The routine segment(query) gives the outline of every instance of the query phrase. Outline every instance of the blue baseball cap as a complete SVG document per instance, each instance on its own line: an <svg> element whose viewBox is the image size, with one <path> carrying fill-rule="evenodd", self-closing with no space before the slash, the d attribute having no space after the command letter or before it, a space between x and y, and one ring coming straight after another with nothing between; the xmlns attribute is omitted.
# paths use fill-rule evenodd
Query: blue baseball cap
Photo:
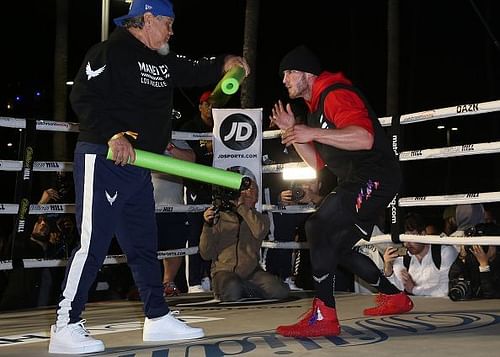
<svg viewBox="0 0 500 357"><path fill-rule="evenodd" d="M143 15L144 13L149 12L156 16L167 16L173 18L175 17L171 1L167 0L133 0L130 6L128 14L114 19L114 23L118 26L123 26L125 20L139 16Z"/></svg>

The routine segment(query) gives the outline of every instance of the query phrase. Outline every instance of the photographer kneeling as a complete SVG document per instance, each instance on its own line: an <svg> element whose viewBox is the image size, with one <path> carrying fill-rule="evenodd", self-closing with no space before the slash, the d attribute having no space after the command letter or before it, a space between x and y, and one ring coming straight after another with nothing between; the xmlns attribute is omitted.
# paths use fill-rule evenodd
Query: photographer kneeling
<svg viewBox="0 0 500 357"><path fill-rule="evenodd" d="M205 222L200 239L199 247L202 258L212 261L211 270L213 291L216 298L222 301L236 301L245 298L283 299L289 295L289 287L277 277L261 269L259 262L261 243L268 233L270 225L268 217L254 209L257 202L258 190L254 181L247 190L242 190L238 198L230 199L219 207L209 207L203 214Z"/></svg>

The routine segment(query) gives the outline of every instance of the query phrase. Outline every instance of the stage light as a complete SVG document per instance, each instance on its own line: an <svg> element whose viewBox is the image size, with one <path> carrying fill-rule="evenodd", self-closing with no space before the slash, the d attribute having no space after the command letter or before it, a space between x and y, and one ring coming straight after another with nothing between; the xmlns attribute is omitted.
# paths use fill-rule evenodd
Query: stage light
<svg viewBox="0 0 500 357"><path fill-rule="evenodd" d="M284 168L283 171L283 180L307 180L314 179L318 176L316 172L313 168L309 167L292 167L290 168Z"/></svg>

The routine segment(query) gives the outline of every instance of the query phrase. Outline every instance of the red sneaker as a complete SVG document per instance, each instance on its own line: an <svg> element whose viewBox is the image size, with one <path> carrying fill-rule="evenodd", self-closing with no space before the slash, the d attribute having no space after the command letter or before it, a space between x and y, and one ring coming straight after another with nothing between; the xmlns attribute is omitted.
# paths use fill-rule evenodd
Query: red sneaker
<svg viewBox="0 0 500 357"><path fill-rule="evenodd" d="M390 295L379 293L376 298L376 302L377 306L370 308L364 309L364 315L371 316L379 316L386 315L399 314L408 312L413 309L414 306L412 301L403 291L401 293Z"/></svg>
<svg viewBox="0 0 500 357"><path fill-rule="evenodd" d="M332 336L336 336L340 334L340 327L335 308L327 307L324 302L317 298L313 299L313 305L311 309L303 315L303 318L293 325L279 326L276 330L277 333L283 336L290 337L309 337Z"/></svg>

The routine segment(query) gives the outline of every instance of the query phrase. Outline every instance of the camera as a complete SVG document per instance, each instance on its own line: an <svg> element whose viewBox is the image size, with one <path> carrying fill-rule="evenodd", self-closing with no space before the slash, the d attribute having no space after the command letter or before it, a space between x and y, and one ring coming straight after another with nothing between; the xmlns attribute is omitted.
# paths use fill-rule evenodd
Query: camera
<svg viewBox="0 0 500 357"><path fill-rule="evenodd" d="M472 298L472 291L471 284L470 280L467 280L463 278L454 279L450 281L449 298L453 301L459 301L468 300Z"/></svg>
<svg viewBox="0 0 500 357"><path fill-rule="evenodd" d="M236 200L239 198L241 191L245 190L249 188L251 184L251 179L246 176L242 178L240 187L238 190L230 189L225 187L213 185L212 190L212 204L215 209L215 213L222 211L230 211L234 210L235 206L232 201Z"/></svg>
<svg viewBox="0 0 500 357"><path fill-rule="evenodd" d="M398 256L405 256L407 255L407 251L408 251L406 247L397 247L397 250L396 251Z"/></svg>
<svg viewBox="0 0 500 357"><path fill-rule="evenodd" d="M292 195L291 196L291 200L295 202L297 202L303 199L305 195L305 192L303 188L299 185L293 184L291 188Z"/></svg>
<svg viewBox="0 0 500 357"><path fill-rule="evenodd" d="M232 201L237 200L240 194L240 191L230 189L218 186L214 186L212 190L212 204L215 210L215 213L228 211L232 211L235 207L234 203Z"/></svg>

